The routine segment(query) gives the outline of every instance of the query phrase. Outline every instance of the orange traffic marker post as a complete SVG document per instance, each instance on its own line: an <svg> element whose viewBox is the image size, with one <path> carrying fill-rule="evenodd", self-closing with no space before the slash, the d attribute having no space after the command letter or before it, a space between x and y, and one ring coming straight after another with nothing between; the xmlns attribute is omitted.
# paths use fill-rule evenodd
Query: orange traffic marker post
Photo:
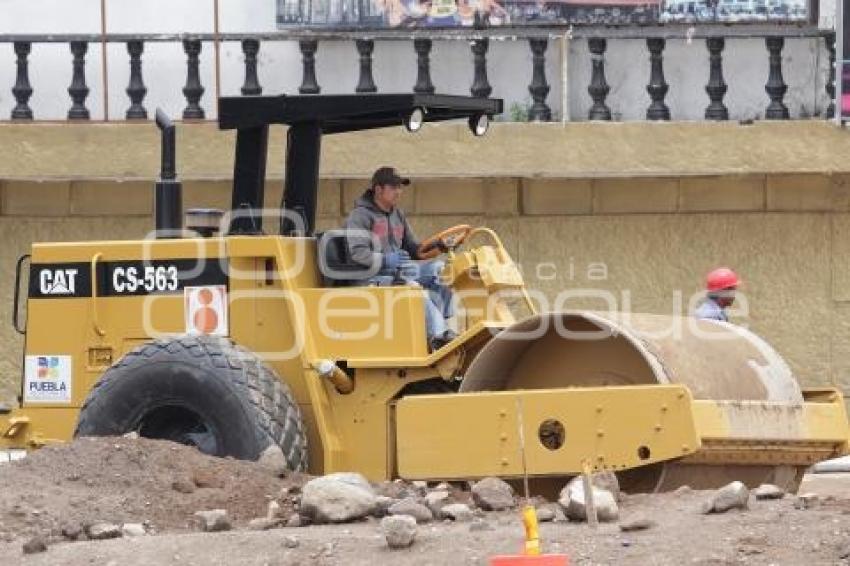
<svg viewBox="0 0 850 566"><path fill-rule="evenodd" d="M523 509L523 520L526 538L525 543L525 554L529 556L537 556L541 554L539 534L539 527L535 507L528 503L528 498L525 498L527 502Z"/></svg>
<svg viewBox="0 0 850 566"><path fill-rule="evenodd" d="M517 408L519 440L524 479L525 504L522 510L522 519L525 531L524 553L520 555L507 555L490 557L490 566L568 566L569 562L567 554L541 554L541 545L539 533L539 526L535 506L531 503L527 469L521 398L517 399Z"/></svg>

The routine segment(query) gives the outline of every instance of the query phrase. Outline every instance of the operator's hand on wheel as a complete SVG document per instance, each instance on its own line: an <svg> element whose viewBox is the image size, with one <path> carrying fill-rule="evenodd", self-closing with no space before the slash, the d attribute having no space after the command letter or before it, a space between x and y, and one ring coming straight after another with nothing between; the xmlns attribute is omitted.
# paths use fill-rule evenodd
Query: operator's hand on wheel
<svg viewBox="0 0 850 566"><path fill-rule="evenodd" d="M433 259L439 255L453 250L462 244L472 231L471 225L461 224L444 230L433 235L422 241L417 251L417 258L421 260Z"/></svg>
<svg viewBox="0 0 850 566"><path fill-rule="evenodd" d="M399 250L397 251L389 252L384 254L382 260L382 269L393 271L399 268L402 263L410 260L409 253L403 250Z"/></svg>

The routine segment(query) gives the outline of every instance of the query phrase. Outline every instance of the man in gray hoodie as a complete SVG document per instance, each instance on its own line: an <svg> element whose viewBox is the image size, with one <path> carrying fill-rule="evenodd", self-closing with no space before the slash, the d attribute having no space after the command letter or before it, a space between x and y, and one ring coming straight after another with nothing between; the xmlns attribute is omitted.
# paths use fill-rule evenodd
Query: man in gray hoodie
<svg viewBox="0 0 850 566"><path fill-rule="evenodd" d="M368 284L389 285L396 283L416 283L428 291L428 298L425 302L426 329L431 350L439 349L457 336L447 325L446 319L452 316L452 290L439 282L439 275L444 263L438 260L416 263L419 244L403 212L398 206L404 186L409 185L410 179L400 176L393 167L380 167L373 175L370 186L355 202L355 206L345 222L346 237L350 258L372 275L365 280Z"/></svg>

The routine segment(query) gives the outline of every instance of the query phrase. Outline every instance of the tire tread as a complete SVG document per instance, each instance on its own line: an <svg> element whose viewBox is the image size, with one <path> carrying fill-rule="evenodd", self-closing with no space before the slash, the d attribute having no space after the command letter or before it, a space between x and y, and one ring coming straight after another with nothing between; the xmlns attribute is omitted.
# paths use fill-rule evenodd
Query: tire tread
<svg viewBox="0 0 850 566"><path fill-rule="evenodd" d="M199 364L206 363L228 379L253 409L260 431L272 442L281 448L289 468L295 471L305 471L307 467L307 445L300 409L288 386L273 369L261 360L256 354L227 338L184 335L174 339L150 341L139 346L126 354L105 372L92 388L81 408L75 434L79 435L81 430L90 430L89 421L97 411L97 404L117 381L127 372L138 366L150 363L159 357L195 360Z"/></svg>

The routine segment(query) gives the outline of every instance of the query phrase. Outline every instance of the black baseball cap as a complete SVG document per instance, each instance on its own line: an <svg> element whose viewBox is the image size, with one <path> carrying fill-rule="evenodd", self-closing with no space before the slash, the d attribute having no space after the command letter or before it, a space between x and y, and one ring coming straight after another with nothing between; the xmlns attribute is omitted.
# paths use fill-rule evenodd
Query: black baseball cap
<svg viewBox="0 0 850 566"><path fill-rule="evenodd" d="M395 168L386 166L376 170L372 177L371 186L373 188L380 185L393 185L398 186L402 185L406 186L410 184L410 179L399 175Z"/></svg>

